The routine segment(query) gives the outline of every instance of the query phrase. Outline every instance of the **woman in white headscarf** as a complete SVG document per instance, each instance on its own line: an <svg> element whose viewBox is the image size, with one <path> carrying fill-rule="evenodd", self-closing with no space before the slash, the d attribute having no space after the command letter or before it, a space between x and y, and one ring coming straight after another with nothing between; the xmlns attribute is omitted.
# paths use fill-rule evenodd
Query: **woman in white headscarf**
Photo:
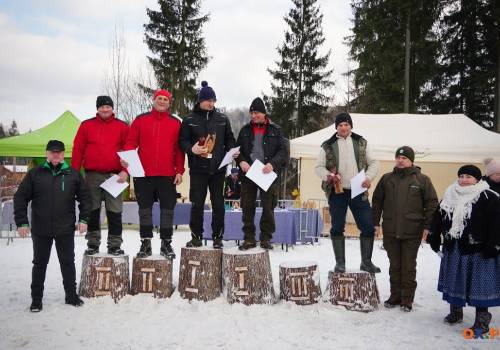
<svg viewBox="0 0 500 350"><path fill-rule="evenodd" d="M442 257L439 276L438 290L443 293L443 297L450 305L450 313L444 318L444 322L451 324L457 324L463 321L463 308L466 304L476 307L476 315L474 324L471 328L476 336L488 333L492 315L488 311L488 307L500 306L500 203L499 194L491 190L487 182L481 179L481 170L473 165L466 165L459 168L457 181L448 187L440 204L435 214L430 234L427 239L434 251L439 252L441 244L443 244Z"/></svg>

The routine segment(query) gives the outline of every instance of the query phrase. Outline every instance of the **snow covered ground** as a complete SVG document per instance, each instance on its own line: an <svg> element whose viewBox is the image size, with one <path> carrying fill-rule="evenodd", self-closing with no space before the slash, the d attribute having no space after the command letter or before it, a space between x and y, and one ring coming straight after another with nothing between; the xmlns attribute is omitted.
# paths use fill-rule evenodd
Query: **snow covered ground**
<svg viewBox="0 0 500 350"><path fill-rule="evenodd" d="M427 246L421 248L418 259L418 286L413 312L405 313L397 309L387 310L381 305L380 310L370 313L353 312L327 303L305 306L282 302L272 305L254 306L230 305L221 297L211 302L189 302L180 298L177 291L167 300L156 300L146 295L128 296L116 304L109 298L85 299L86 304L81 309L64 305L64 295L56 253L53 249L45 286L44 309L40 314L29 313L32 248L31 239L17 239L8 247L5 240L0 240L0 349L195 349L406 349L500 349L500 340L464 340L462 333L464 327L473 324L474 308L466 308L464 324L451 327L441 321L449 309L436 289L440 258ZM335 264L330 239L323 239L319 245L298 245L286 252L277 247L270 254L275 290L279 291L278 267L281 262L292 260L316 260L319 264L322 288L326 287L327 273ZM377 241L373 259L374 263L382 268L382 273L376 276L382 302L389 295L388 258ZM358 240L348 240L347 245L347 269L358 269L360 261ZM137 231L129 230L124 232L124 250L131 255L136 254L140 244ZM78 280L81 269L82 255L87 243L81 235L76 238L77 274ZM174 246L177 253L189 238L189 232L184 228L174 232ZM500 308L494 308L492 326L500 327ZM174 263L174 283L178 282L179 256ZM153 253L158 255L160 242L157 236L153 242ZM234 242L225 242L226 246L234 246Z"/></svg>

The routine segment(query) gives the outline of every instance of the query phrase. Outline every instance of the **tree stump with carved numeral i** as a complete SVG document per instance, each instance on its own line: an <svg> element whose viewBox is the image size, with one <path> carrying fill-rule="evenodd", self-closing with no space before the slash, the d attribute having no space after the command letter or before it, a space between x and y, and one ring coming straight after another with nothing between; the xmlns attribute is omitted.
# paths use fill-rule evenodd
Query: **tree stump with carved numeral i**
<svg viewBox="0 0 500 350"><path fill-rule="evenodd" d="M275 302L275 295L274 291L268 251L261 248L255 248L245 251L240 251L235 247L224 251L222 260L223 280L223 292L229 303L234 303L238 302L246 305L257 304L269 304Z"/></svg>
<svg viewBox="0 0 500 350"><path fill-rule="evenodd" d="M179 292L182 298L191 300L193 299L207 301L217 298L222 293L222 278L221 274L222 256L222 250L205 247L197 248L182 248L179 272Z"/></svg>
<svg viewBox="0 0 500 350"><path fill-rule="evenodd" d="M146 258L134 258L133 262L131 290L131 294L150 293L155 298L167 298L171 296L174 290L172 271L172 260L159 255L153 255Z"/></svg>
<svg viewBox="0 0 500 350"><path fill-rule="evenodd" d="M82 265L82 269L79 290L80 296L90 298L109 295L116 302L129 293L129 260L128 255L118 256L114 256L106 254L97 254L92 256L84 255Z"/></svg>
<svg viewBox="0 0 500 350"><path fill-rule="evenodd" d="M294 261L280 263L280 298L287 301L292 301L299 305L307 305L317 303L321 296L321 290L320 285L318 265L314 262Z"/></svg>
<svg viewBox="0 0 500 350"><path fill-rule="evenodd" d="M376 281L375 274L362 271L353 272L337 273L330 269L328 279L327 293L329 301L333 304L343 306L349 310L367 312L377 310L380 302Z"/></svg>

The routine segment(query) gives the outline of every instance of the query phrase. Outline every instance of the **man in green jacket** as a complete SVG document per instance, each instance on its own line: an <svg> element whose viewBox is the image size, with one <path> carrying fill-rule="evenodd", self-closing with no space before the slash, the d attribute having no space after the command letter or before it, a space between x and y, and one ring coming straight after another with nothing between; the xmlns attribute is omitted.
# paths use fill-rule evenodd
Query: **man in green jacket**
<svg viewBox="0 0 500 350"><path fill-rule="evenodd" d="M416 288L416 259L421 240L425 240L429 230L434 212L438 205L438 199L432 183L429 177L421 173L419 168L413 165L415 154L413 149L407 146L403 146L397 149L395 156L395 166L392 172L384 174L375 189L372 200L372 207L374 222L378 235L380 231L380 220L382 216L383 241L390 263L389 271L391 296L384 303L384 307L391 308L399 305L402 311L411 311Z"/></svg>

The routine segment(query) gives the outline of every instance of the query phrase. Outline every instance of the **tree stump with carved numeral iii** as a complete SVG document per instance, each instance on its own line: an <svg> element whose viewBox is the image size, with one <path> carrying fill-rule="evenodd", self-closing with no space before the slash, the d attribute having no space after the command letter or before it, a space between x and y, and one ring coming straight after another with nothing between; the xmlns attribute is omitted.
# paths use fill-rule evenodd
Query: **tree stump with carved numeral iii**
<svg viewBox="0 0 500 350"><path fill-rule="evenodd" d="M146 258L139 258L135 257L133 260L132 279L131 286L131 294L150 293L155 298L167 298L171 296L174 290L172 272L173 274L172 260L159 255L153 255Z"/></svg>
<svg viewBox="0 0 500 350"><path fill-rule="evenodd" d="M114 256L106 254L97 254L92 256L84 255L82 265L82 269L79 290L80 296L90 298L109 295L116 302L129 293L129 259L128 255L118 256Z"/></svg>
<svg viewBox="0 0 500 350"><path fill-rule="evenodd" d="M314 262L294 261L280 263L280 298L287 301L292 301L299 305L307 305L317 303L321 296L321 290L320 285L318 265Z"/></svg>
<svg viewBox="0 0 500 350"><path fill-rule="evenodd" d="M380 302L379 293L377 287L375 275L367 272L362 271L341 273L337 273L330 269L328 278L327 297L332 304L345 306L344 307L349 310L367 312L377 310Z"/></svg>
<svg viewBox="0 0 500 350"><path fill-rule="evenodd" d="M255 248L245 251L239 251L237 246L223 252L222 266L223 276L223 292L230 304L238 302L246 305L257 304L269 304L275 302L275 295L274 291L268 251L261 248Z"/></svg>
<svg viewBox="0 0 500 350"><path fill-rule="evenodd" d="M179 271L179 292L182 298L192 300L192 299L206 301L212 300L220 296L222 289L222 278L221 274L222 258L222 250L205 247L197 248L181 248L181 257Z"/></svg>

